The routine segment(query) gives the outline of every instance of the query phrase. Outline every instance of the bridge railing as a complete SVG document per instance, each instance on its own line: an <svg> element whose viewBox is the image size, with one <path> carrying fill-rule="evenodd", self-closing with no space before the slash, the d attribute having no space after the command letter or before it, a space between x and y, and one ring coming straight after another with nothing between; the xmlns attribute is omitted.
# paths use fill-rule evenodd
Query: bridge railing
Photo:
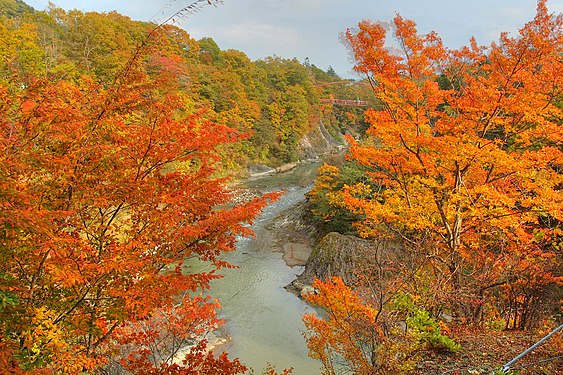
<svg viewBox="0 0 563 375"><path fill-rule="evenodd" d="M363 101L358 99L357 100L353 100L345 99L347 100L337 99L321 99L321 103L326 104L338 105L355 106L367 106L367 101Z"/></svg>

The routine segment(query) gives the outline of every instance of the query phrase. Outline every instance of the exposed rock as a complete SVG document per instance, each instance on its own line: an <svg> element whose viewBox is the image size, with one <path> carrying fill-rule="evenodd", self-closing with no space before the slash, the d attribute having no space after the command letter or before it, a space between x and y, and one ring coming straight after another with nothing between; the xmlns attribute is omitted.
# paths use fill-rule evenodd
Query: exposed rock
<svg viewBox="0 0 563 375"><path fill-rule="evenodd" d="M305 219L309 212L308 202L304 199L280 213L273 221L270 226L275 229L279 229L283 228L286 229L290 228L296 231L310 234L316 230L315 226Z"/></svg>
<svg viewBox="0 0 563 375"><path fill-rule="evenodd" d="M300 282L296 279L291 283L286 286L285 287L286 290L295 294L303 298L305 295L313 293L314 294L318 293L317 289L316 289L310 285L304 284Z"/></svg>
<svg viewBox="0 0 563 375"><path fill-rule="evenodd" d="M318 161L321 155L326 155L332 152L339 151L344 147L342 143L330 135L323 123L320 120L318 126L313 128L310 132L301 138L298 148L298 154L299 162L294 162L283 164L275 168L262 164L252 164L248 166L248 174L250 178L257 178L278 173L283 173L293 169L300 163L308 161Z"/></svg>
<svg viewBox="0 0 563 375"><path fill-rule="evenodd" d="M284 255L283 258L287 265L291 267L297 266L301 266L305 265L311 253L311 245L302 243L290 242L283 245L283 251Z"/></svg>
<svg viewBox="0 0 563 375"><path fill-rule="evenodd" d="M305 285L302 289L301 287L300 296L303 297L306 295L312 294L316 294L319 292L315 288L309 285Z"/></svg>
<svg viewBox="0 0 563 375"><path fill-rule="evenodd" d="M293 282L287 286L287 290L292 290L299 292L312 284L315 278L324 279L336 276L341 277L346 284L351 285L356 281L356 276L360 267L368 262L380 261L384 258L390 259L400 257L402 252L401 247L395 243L383 241L379 242L363 239L349 235L343 235L335 232L331 232L324 236L313 250L306 263L304 272Z"/></svg>
<svg viewBox="0 0 563 375"><path fill-rule="evenodd" d="M283 212L273 220L268 229L276 231L276 241L284 255L283 258L287 265L292 267L305 265L313 249L314 236L316 232L316 228L304 219L307 212L307 203L303 201L288 209Z"/></svg>
<svg viewBox="0 0 563 375"><path fill-rule="evenodd" d="M259 177L267 175L273 174L277 171L275 169L263 164L252 164L254 165L249 165L248 170L249 174L251 178Z"/></svg>
<svg viewBox="0 0 563 375"><path fill-rule="evenodd" d="M330 232L322 239L315 248L307 261L305 271L298 278L299 282L309 286L315 278L324 279L336 276L342 277L343 281L348 284L355 282L355 268L359 259L374 249L374 242L348 235L344 235L334 232Z"/></svg>
<svg viewBox="0 0 563 375"><path fill-rule="evenodd" d="M298 152L300 159L313 159L324 153L333 149L342 143L333 138L320 120L318 126L314 128L300 140Z"/></svg>
<svg viewBox="0 0 563 375"><path fill-rule="evenodd" d="M330 135L323 122L321 120L319 123L319 129L324 139L328 142L330 148L331 147L341 145L341 142L340 142Z"/></svg>
<svg viewBox="0 0 563 375"><path fill-rule="evenodd" d="M276 174L277 173L281 173L286 172L296 167L299 164L296 162L292 162L294 163L287 163L280 166L275 169Z"/></svg>

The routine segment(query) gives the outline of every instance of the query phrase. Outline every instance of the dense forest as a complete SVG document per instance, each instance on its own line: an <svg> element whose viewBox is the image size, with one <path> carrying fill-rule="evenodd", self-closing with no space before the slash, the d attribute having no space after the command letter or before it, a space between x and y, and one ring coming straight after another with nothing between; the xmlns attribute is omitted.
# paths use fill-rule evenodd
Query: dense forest
<svg viewBox="0 0 563 375"><path fill-rule="evenodd" d="M247 139L224 151L224 160L237 161L224 167L237 170L251 163L263 163L273 166L297 160L304 155L300 143L308 134L314 144L321 120L331 135L341 142L343 133L361 131L363 124L362 109L321 104L320 100L333 98L374 101L369 89L363 85L352 85L339 78L331 67L325 72L307 61L301 63L295 59L284 59L276 56L253 62L243 52L235 50L222 50L210 37L195 41L183 30L174 26L162 25L147 38L147 34L157 25L132 20L115 12L105 14L74 11L66 12L52 5L48 12L34 12L22 2L4 0L2 4L3 20L2 80L14 82L15 73L21 82L33 77L54 80L62 78L72 80L86 74L105 86L111 85L135 53L140 53L152 77L165 73L176 76L177 90L190 99L190 110L206 112L201 115L212 121L226 125L245 135ZM153 50L149 52L147 46L138 50L140 45L151 42Z"/></svg>
<svg viewBox="0 0 563 375"><path fill-rule="evenodd" d="M266 205L280 198L277 192L241 201L228 186L257 163L273 167L316 156L331 146L326 139L350 146L346 160L324 165L308 197L309 219L323 234L334 232L368 241L365 252L335 256L354 265L350 272L324 274L303 297L326 313L304 316L310 356L321 361L325 373L392 374L420 371L421 356L429 351L455 357L462 350L455 333L470 330L493 334L502 330L525 330L540 335L561 324L563 265L563 114L563 16L548 13L546 1L539 1L537 15L513 37L504 33L496 44L448 50L435 33L420 36L413 21L396 16L390 30L366 20L344 35L363 81L342 80L331 67L324 71L311 62L274 56L252 62L241 50L222 50L212 38L195 39L175 25L136 21L117 13L66 11L51 4L46 11L37 11L20 0L0 0L0 372L10 374L236 374L249 370L239 360L208 351L204 333L222 325L217 313L220 302L204 295L219 268L229 267L220 254L234 250L238 238L251 235L250 225ZM198 272L182 264L185 258L198 258L213 265L213 272ZM198 0L182 10L184 15L218 1ZM361 106L340 106L326 99L351 99ZM561 338L550 342L551 354L561 354ZM385 44L389 32L397 43L392 49ZM187 347L185 358L175 358L180 349Z"/></svg>
<svg viewBox="0 0 563 375"><path fill-rule="evenodd" d="M324 71L307 62L272 57L253 62L242 51L222 50L210 37L196 41L177 26L135 21L115 12L101 13L67 12L51 4L46 11L36 11L20 0L0 1L0 92L1 130L0 191L2 206L0 217L1 258L0 285L0 368L11 373L208 373L239 373L246 368L236 360L208 353L203 334L218 327L217 302L201 295L215 275L182 269L182 259L196 257L219 268L230 266L219 259L220 252L233 250L237 237L251 234L248 226L267 202L278 198L274 193L232 206L233 193L225 187L230 177L244 175L249 164L260 163L273 167L316 154L315 142L328 132L334 140L342 142L342 134L361 132L363 124L360 107L343 108L321 103L321 98L365 98L370 90L341 79L330 69ZM184 363L170 364L178 349L192 346ZM186 13L209 4L198 0L180 11Z"/></svg>

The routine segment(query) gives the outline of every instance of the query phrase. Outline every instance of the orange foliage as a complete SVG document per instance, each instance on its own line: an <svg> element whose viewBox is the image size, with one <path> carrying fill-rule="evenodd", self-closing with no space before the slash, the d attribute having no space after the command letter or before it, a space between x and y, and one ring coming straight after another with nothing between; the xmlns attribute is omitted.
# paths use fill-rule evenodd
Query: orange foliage
<svg viewBox="0 0 563 375"><path fill-rule="evenodd" d="M214 178L217 145L237 141L241 136L233 129L203 120L200 113L188 112L189 100L174 90L178 65L175 59L157 56L149 61L148 70L164 72L152 79L139 59L132 59L108 89L87 76L72 81L61 79L57 83L35 78L15 89L0 85L0 215L1 261L0 290L18 297L19 303L0 309L2 344L12 350L13 356L4 350L0 360L16 373L18 367L73 374L94 370L108 361L124 341L145 350L165 331L185 341L196 342L183 366L171 365L167 361L148 363L141 354L128 364L139 373L156 373L160 365L170 374L207 373L228 374L243 371L245 367L224 357L215 358L206 352L202 332L216 327L215 303L196 297L216 277L214 273L195 273L181 266L185 258L194 257L211 262L218 268L229 265L219 259L221 252L233 250L237 235L250 235L247 225L275 193L240 205L228 206L233 194L224 187L225 180ZM127 332L127 328L148 325L152 328ZM182 293L186 295L179 308L173 308Z"/></svg>
<svg viewBox="0 0 563 375"><path fill-rule="evenodd" d="M461 316L479 320L486 296L499 286L520 282L532 287L562 282L556 270L559 260L555 244L560 241L563 216L563 173L563 128L561 124L561 109L555 105L563 92L562 59L563 47L562 16L549 15L545 1L539 1L536 18L523 27L514 38L503 32L499 41L487 48L478 46L473 39L470 46L457 50L446 50L437 34L418 35L413 21L397 16L394 20L394 33L399 49L396 55L385 46L386 32L382 26L368 21L359 24L359 32L346 34L357 61L356 70L366 75L372 84L376 98L383 104L383 110L367 110L370 140L362 144L350 138L350 157L368 168L372 184L382 186L376 193L362 183L345 190L346 205L354 212L366 216L358 225L359 234L366 237L428 235L434 240L427 253L439 271L437 284L447 281L451 299Z"/></svg>
<svg viewBox="0 0 563 375"><path fill-rule="evenodd" d="M321 318L314 314L306 314L303 319L308 331L305 335L308 344L310 356L321 361L325 369L334 371L338 366L336 362L338 357L342 357L344 363L347 363L355 374L370 374L377 373L377 366L376 353L383 339L383 332L377 323L378 311L363 303L359 296L346 286L340 278L333 278L325 282L316 280L313 285L316 291L305 296L307 301L324 309L326 316Z"/></svg>

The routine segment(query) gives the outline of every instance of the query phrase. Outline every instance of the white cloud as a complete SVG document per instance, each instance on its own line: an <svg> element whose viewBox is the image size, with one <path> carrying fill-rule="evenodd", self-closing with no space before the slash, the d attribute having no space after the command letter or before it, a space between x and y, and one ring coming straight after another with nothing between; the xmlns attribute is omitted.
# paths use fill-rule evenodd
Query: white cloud
<svg viewBox="0 0 563 375"><path fill-rule="evenodd" d="M338 40L339 34L363 19L390 21L398 11L404 17L414 19L423 34L435 29L449 47L456 48L467 44L471 36L475 36L480 44L487 44L498 38L501 31L508 31L513 33L534 17L536 0L427 0L423 1L407 0L224 0L224 4L216 8L208 7L180 24L195 37L211 36L224 49L232 48L241 50L254 59L274 54L288 58L297 57L301 60L308 56L311 62L324 69L330 65L340 74L346 75L351 68L346 52ZM147 21L166 4L170 4L159 18L164 18L194 0L53 0L64 9L77 8L86 10L109 11L115 9L135 19ZM550 0L547 5L551 12L563 12L563 0ZM44 9L49 0L28 0L29 4L39 9Z"/></svg>
<svg viewBox="0 0 563 375"><path fill-rule="evenodd" d="M302 38L297 30L289 27L264 23L244 22L244 23L220 25L212 30L211 35L222 49L233 48L240 49L247 53L251 58L256 59L265 57L269 55L276 54L285 57L294 57L292 56L283 56L297 48L301 42ZM189 28L189 32L191 36L197 39L210 35L209 29ZM237 45L243 47L232 47Z"/></svg>
<svg viewBox="0 0 563 375"><path fill-rule="evenodd" d="M248 22L246 23L222 27L221 32L235 39L247 42L255 42L258 44L268 43L267 44L275 43L279 43L284 46L294 46L300 41L300 36L298 31L287 27L269 24L260 24Z"/></svg>

